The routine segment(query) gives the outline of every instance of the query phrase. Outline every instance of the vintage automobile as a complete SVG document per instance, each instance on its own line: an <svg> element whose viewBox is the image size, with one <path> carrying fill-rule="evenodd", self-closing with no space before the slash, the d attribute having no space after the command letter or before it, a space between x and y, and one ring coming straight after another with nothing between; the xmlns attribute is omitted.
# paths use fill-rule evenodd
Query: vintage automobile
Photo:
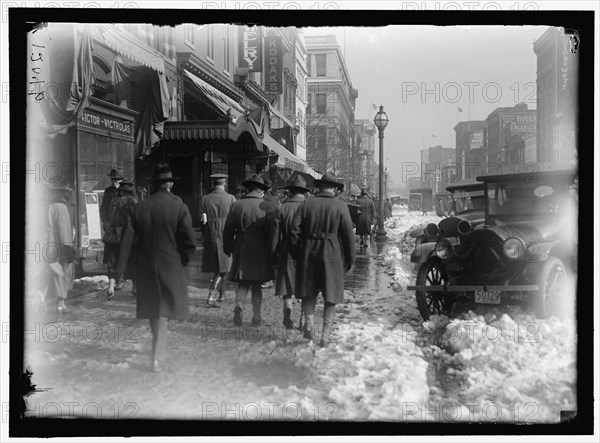
<svg viewBox="0 0 600 443"><path fill-rule="evenodd" d="M490 305L521 304L530 307L540 319L553 315L563 316L568 308L573 309L575 296L574 284L577 265L577 221L578 211L577 196L572 190L578 174L572 170L562 170L477 177L484 184L485 221L474 227L469 220L457 218L447 226L442 225L450 219L443 219L439 227L440 233L434 247L422 247L419 254L414 257L419 266L415 285L407 288L415 291L418 308L423 318L428 319L431 315L450 314L455 303L461 302Z"/></svg>
<svg viewBox="0 0 600 443"><path fill-rule="evenodd" d="M430 188L417 188L415 189L411 189L409 193L409 211L420 211L429 212L433 210L433 190Z"/></svg>
<svg viewBox="0 0 600 443"><path fill-rule="evenodd" d="M454 183L446 188L451 196L452 202L452 206L450 210L450 218L458 218L466 220L470 223L469 230L484 222L484 183L466 179ZM409 233L410 237L415 238L415 248L411 255L411 261L418 262L418 257L426 256L433 248L440 235L445 233L448 229L458 223L460 220L443 220L439 224L431 223L422 225L414 229ZM419 245L431 242L435 242L422 247Z"/></svg>

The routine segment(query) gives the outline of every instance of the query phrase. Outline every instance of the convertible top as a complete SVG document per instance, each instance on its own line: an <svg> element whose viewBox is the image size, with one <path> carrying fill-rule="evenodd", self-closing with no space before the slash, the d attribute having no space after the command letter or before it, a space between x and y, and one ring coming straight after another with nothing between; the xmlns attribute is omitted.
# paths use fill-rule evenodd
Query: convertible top
<svg viewBox="0 0 600 443"><path fill-rule="evenodd" d="M472 179L465 179L454 182L446 187L446 191L453 192L457 190L464 190L468 191L483 190L484 186L482 182L479 182ZM479 180L479 177L476 179Z"/></svg>
<svg viewBox="0 0 600 443"><path fill-rule="evenodd" d="M478 176L476 180L486 183L513 182L524 182L533 183L550 179L553 177L564 180L570 177L574 178L578 176L578 172L574 169L563 169L559 170L542 170L514 173L510 173L498 175L490 175Z"/></svg>

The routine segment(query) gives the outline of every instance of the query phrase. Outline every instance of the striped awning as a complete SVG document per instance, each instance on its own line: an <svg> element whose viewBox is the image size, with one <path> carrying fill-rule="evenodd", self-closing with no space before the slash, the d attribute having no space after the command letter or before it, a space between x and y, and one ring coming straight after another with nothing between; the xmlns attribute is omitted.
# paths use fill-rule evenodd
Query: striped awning
<svg viewBox="0 0 600 443"><path fill-rule="evenodd" d="M105 44L117 53L129 58L140 64L150 68L161 74L165 73L165 65L164 60L161 54L148 46L136 40L134 36L122 30L116 25L101 25L101 30Z"/></svg>

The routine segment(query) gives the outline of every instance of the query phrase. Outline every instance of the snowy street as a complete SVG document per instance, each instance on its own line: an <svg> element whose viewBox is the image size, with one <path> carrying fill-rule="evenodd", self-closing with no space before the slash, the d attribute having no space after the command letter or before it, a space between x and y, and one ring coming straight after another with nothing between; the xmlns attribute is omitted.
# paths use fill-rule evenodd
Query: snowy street
<svg viewBox="0 0 600 443"><path fill-rule="evenodd" d="M287 331L282 324L282 303L271 288L263 290L263 319L268 323L259 328L250 325L251 305L248 297L241 328L233 325L234 285L228 284L225 299L218 308L207 307L206 298L211 275L200 272L201 249L189 269L190 319L184 322L169 322L168 359L164 373L149 372L151 337L148 321L135 319L136 306L129 281L113 300L106 300L107 276L79 278L66 305L71 309L65 314L30 314L26 329L25 364L33 373L32 382L39 391L26 398L29 414L41 417L57 415L114 418L172 418L218 420L309 420L454 421L549 423L558 421L560 411L576 409L576 324L554 318L541 321L515 308L467 308L453 318L435 317L424 323L417 309L414 292L405 288L415 282L415 265L409 260L413 240L407 234L420 223L440 221L436 214L423 216L395 205L392 219L387 220L388 242L371 241L369 248L359 249L356 267L346 278L346 301L337 308L335 341L326 348L305 341L297 327L300 316L300 303L296 301L292 312L296 329ZM314 325L320 325L323 306L320 298Z"/></svg>

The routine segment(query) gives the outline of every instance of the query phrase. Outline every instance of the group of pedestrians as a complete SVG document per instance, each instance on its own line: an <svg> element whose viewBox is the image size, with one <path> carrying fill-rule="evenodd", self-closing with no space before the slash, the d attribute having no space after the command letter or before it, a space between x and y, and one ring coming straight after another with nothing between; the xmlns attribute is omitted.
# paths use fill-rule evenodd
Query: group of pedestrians
<svg viewBox="0 0 600 443"><path fill-rule="evenodd" d="M292 319L292 298L302 299L302 337L311 340L315 338L314 316L318 293L322 293L325 305L320 345L325 346L330 342L336 304L343 301L344 275L355 263L355 240L352 222L347 204L335 198L344 185L334 176L328 173L314 183L320 190L312 197L303 177L298 176L285 187L288 197L283 203L268 192L272 185L256 174L242 182L245 191L237 198L227 192L227 174L212 174L213 190L202 198L200 218L202 222L203 240L202 270L213 274L207 297L207 306L217 307L224 298L225 279L237 284L232 322L237 326L243 325L247 294L251 292L252 313L251 324L257 327L263 323L261 312L264 283L275 281L275 293L283 299L283 325L289 329L295 328ZM153 371L160 371L165 358L168 319L184 320L189 317L186 268L196 248L195 236L188 207L170 190L179 177L174 177L168 165L162 164L155 169L152 180L155 193L139 203L136 198L133 184L111 172L114 190L106 190L101 211L106 246L105 258L109 271L108 299L112 298L125 279L132 278L137 300L137 318L148 318L153 336L151 366Z"/></svg>

